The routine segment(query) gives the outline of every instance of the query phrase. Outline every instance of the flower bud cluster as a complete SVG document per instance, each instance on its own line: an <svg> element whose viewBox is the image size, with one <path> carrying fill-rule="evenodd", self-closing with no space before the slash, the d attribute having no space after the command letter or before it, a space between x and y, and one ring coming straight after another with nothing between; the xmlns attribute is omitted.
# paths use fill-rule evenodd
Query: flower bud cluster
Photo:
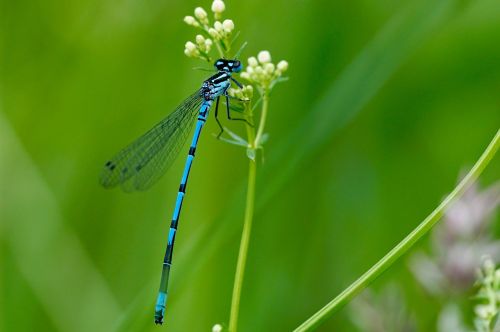
<svg viewBox="0 0 500 332"><path fill-rule="evenodd" d="M228 90L228 94L232 97L239 98L237 99L244 100L250 100L253 96L253 94L254 90L252 85L246 85L242 87L244 88L231 88Z"/></svg>
<svg viewBox="0 0 500 332"><path fill-rule="evenodd" d="M184 22L189 25L196 27L205 26L209 24L209 21L207 12L201 7L196 7L194 11L194 16L185 16L184 18Z"/></svg>
<svg viewBox="0 0 500 332"><path fill-rule="evenodd" d="M476 296L477 300L481 301L481 303L476 305L474 309L476 316L474 323L475 323L477 331L489 331L489 328L495 320L499 313L500 309L500 268L496 269L495 264L491 258L487 258L483 264L483 268L479 272L479 282L480 288Z"/></svg>
<svg viewBox="0 0 500 332"><path fill-rule="evenodd" d="M209 28L208 33L216 40L227 40L230 36L232 32L234 29L234 23L231 19L227 19L222 22L222 23L219 21L215 21L213 28Z"/></svg>
<svg viewBox="0 0 500 332"><path fill-rule="evenodd" d="M270 53L266 51L259 52L257 57L250 57L248 60L248 65L245 71L241 73L241 77L252 83L254 83L264 88L269 88L281 77L283 73L287 71L288 67L288 62L284 60L280 61L277 65L273 64Z"/></svg>
<svg viewBox="0 0 500 332"><path fill-rule="evenodd" d="M225 3L221 0L214 0L211 7L211 11L213 12L215 21L212 27L207 12L201 7L194 8L194 16L187 16L184 18L184 22L189 25L203 30L203 35L196 35L196 43L194 43L189 41L186 43L184 53L189 57L200 58L204 60L210 61L210 57L208 55L213 44L216 43L219 50L227 50L230 44L230 38L235 26L233 20L226 19L221 22L222 14L225 10Z"/></svg>
<svg viewBox="0 0 500 332"><path fill-rule="evenodd" d="M209 53L214 42L210 38L206 38L200 34L195 37L195 43L190 41L186 42L184 52L186 56L190 57L206 59L208 60L208 53Z"/></svg>

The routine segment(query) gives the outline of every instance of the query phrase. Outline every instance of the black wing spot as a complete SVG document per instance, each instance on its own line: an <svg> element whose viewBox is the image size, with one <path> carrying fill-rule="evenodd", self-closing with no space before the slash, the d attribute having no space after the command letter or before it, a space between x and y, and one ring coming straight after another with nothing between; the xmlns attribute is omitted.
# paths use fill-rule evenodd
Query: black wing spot
<svg viewBox="0 0 500 332"><path fill-rule="evenodd" d="M110 161L108 161L105 165L109 170L113 171L116 167L117 166Z"/></svg>

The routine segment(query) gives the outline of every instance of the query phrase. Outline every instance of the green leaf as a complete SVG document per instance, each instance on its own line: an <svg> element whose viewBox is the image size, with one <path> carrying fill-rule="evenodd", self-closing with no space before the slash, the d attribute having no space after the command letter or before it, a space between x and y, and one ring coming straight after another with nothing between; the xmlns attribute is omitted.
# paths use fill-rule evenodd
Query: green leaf
<svg viewBox="0 0 500 332"><path fill-rule="evenodd" d="M255 161L256 153L255 149L251 148L247 148L246 153L248 158L254 161Z"/></svg>

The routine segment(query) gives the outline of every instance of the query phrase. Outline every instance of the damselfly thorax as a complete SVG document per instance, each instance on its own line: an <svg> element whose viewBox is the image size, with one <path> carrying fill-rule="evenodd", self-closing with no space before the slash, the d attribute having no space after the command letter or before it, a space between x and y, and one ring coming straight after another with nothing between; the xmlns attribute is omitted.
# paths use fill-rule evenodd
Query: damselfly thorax
<svg viewBox="0 0 500 332"><path fill-rule="evenodd" d="M231 80L235 81L232 77L232 72L237 72L241 71L242 66L239 60L233 60L219 59L215 64L215 66L219 71L215 74L203 82L201 90L202 97L206 100L214 100L219 97L226 94L227 89L231 86Z"/></svg>

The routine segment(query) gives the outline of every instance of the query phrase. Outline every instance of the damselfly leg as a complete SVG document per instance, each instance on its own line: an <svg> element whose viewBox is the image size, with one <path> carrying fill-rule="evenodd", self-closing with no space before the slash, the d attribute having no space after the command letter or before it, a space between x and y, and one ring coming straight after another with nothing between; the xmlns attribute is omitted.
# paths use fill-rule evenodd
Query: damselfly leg
<svg viewBox="0 0 500 332"><path fill-rule="evenodd" d="M243 118L237 118L231 117L230 111L229 99L231 98L233 98L226 94L225 96L226 98L226 104L227 116L228 120L244 121L246 124L252 127L253 127L253 123L252 125L247 119ZM237 98L236 99L243 102L247 102L249 101Z"/></svg>

